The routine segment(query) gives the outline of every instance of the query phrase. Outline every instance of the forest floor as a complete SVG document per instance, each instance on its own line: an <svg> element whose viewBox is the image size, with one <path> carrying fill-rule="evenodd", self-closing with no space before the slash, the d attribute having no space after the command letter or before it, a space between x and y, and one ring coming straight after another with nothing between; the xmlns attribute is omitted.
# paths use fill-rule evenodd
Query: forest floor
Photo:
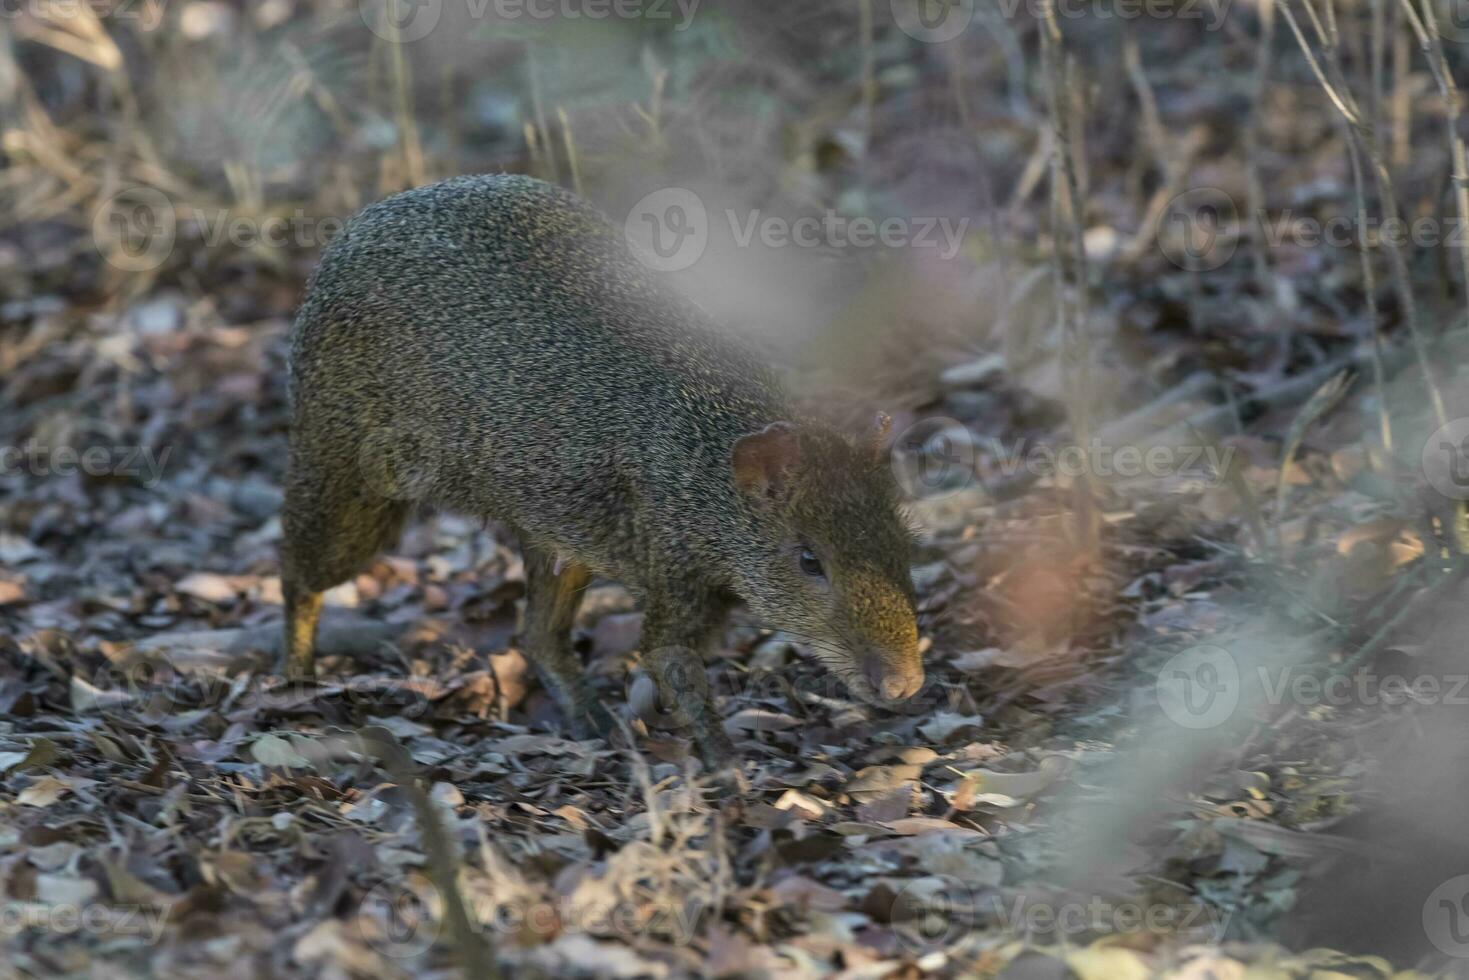
<svg viewBox="0 0 1469 980"><path fill-rule="evenodd" d="M734 621L708 664L726 726L746 759L739 788L703 778L681 737L633 722L611 741L572 741L516 648L524 572L514 539L471 515L422 514L395 548L329 595L318 684L291 684L279 674L281 492L288 426L285 353L291 318L317 250L205 242L207 221L182 222L166 261L141 273L121 267L84 206L68 201L11 225L0 243L0 946L0 977L426 977L486 974L494 956L508 975L682 976L1383 977L1449 971L1469 960L1458 913L1469 909L1463 584L1454 542L1456 487L1432 454L1469 431L1439 427L1428 389L1442 390L1444 419L1469 410L1469 390L1455 380L1466 331L1450 253L1424 246L1402 270L1426 327L1420 358L1385 249L1359 252L1302 240L1299 222L1353 212L1353 176L1334 110L1283 29L1271 88L1185 83L1223 65L1248 81L1255 20L1196 49L1182 28L1108 48L1105 35L1069 35L1082 77L1136 67L1127 98L1083 95L1086 216L1080 263L1053 226L1043 75L987 104L937 111L956 77L1005 93L1007 58L932 63L885 39L876 49L877 96L829 105L789 80L716 73L715 83L806 99L785 130L700 129L801 174L802 199L841 199L858 181L906 196L909 215L932 214L931 187L960 183L1004 213L939 267L920 254L861 267L864 287L832 327L870 355L831 383L895 414L894 467L911 489L928 683L910 704L888 711L857 703L786 638ZM1447 166L1428 68L1405 62L1391 124L1409 130L1392 164L1410 215L1439 214ZM638 661L639 611L623 587L596 582L578 619L578 646L606 703L620 710ZM58 159L76 158L97 200L117 186L83 150L97 135L60 108L62 83L38 73L21 130L59 141L63 156L8 142L15 174L59 194ZM1197 255L1166 219L1248 199L1248 166L1262 167L1271 227L1216 219ZM971 128L986 133L995 186L978 193ZM572 111L594 199L597 129ZM1075 398L1077 322L1093 400ZM864 125L877 133L860 167L845 154ZM1343 18L1349 72L1366 19ZM534 154L516 168L570 178ZM844 34L819 44L822 59L852 47ZM679 140L677 90L663 137ZM43 106L72 130L40 127Z"/></svg>

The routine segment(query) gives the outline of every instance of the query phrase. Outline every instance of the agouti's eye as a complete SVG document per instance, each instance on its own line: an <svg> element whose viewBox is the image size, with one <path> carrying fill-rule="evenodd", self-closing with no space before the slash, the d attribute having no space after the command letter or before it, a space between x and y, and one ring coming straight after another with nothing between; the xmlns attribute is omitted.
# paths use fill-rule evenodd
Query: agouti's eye
<svg viewBox="0 0 1469 980"><path fill-rule="evenodd" d="M799 562L802 572L813 577L824 577L824 570L820 561L810 548L803 548L800 553Z"/></svg>

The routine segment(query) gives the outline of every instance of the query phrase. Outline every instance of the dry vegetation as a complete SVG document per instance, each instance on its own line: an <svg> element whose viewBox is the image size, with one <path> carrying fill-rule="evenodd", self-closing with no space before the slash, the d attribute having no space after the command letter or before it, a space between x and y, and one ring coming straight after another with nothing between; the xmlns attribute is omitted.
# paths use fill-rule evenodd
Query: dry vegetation
<svg viewBox="0 0 1469 980"><path fill-rule="evenodd" d="M1457 84L1468 64L1469 23L1453 1L1361 0L925 4L929 16L974 16L951 41L924 41L908 0L634 4L642 18L532 17L529 4L405 3L399 44L372 3L33 0L0 14L0 977L788 976L1377 977L1463 970L1469 909L1469 759L1462 566L1469 526L1455 498L1464 442L1468 190ZM735 624L709 665L731 731L749 760L739 793L699 777L678 734L632 722L614 743L569 741L515 646L522 573L513 539L460 515L424 515L396 549L332 595L321 685L292 688L277 674L279 504L286 426L284 339L311 262L344 216L386 193L451 174L505 169L575 186L620 222L649 192L689 187L707 207L708 249L672 281L790 367L796 388L839 412L893 411L896 462L915 484L929 686L901 713L857 706L783 638ZM825 232L814 247L737 241L747 221L827 214L964 230L956 248L860 246ZM637 662L638 613L622 588L595 585L578 641L608 702L619 705Z"/></svg>

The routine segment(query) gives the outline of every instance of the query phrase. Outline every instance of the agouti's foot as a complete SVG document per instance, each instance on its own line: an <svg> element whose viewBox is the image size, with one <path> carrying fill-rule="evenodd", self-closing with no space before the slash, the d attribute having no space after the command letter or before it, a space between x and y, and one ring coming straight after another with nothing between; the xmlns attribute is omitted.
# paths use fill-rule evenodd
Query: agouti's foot
<svg viewBox="0 0 1469 980"><path fill-rule="evenodd" d="M316 678L315 666L313 662L302 663L289 661L284 666L284 676L290 683L299 683L314 682Z"/></svg>
<svg viewBox="0 0 1469 980"><path fill-rule="evenodd" d="M628 702L634 718L641 720L651 731L686 731L692 726L688 716L676 706L665 705L659 697L656 685L648 675L639 671L634 676L628 692Z"/></svg>

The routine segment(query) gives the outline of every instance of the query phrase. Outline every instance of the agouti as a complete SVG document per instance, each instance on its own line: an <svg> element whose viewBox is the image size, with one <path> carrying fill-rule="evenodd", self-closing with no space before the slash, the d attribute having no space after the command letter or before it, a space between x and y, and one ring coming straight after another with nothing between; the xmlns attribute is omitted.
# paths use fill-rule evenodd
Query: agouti
<svg viewBox="0 0 1469 980"><path fill-rule="evenodd" d="M585 679L569 635L580 597L594 574L623 582L644 604L642 659L665 709L686 720L706 763L726 761L731 748L709 694L700 653L740 599L760 624L789 632L865 701L906 700L923 684L910 565L911 536L899 516L896 484L882 455L883 419L872 433L852 435L794 415L772 371L638 261L602 214L565 190L521 175L459 177L398 194L362 210L326 248L295 325L290 358L294 413L284 510L283 575L287 674L313 676L313 644L323 591L349 578L398 537L411 508L419 503L504 522L523 546L527 591L523 650L579 737L606 732L612 721Z"/></svg>

